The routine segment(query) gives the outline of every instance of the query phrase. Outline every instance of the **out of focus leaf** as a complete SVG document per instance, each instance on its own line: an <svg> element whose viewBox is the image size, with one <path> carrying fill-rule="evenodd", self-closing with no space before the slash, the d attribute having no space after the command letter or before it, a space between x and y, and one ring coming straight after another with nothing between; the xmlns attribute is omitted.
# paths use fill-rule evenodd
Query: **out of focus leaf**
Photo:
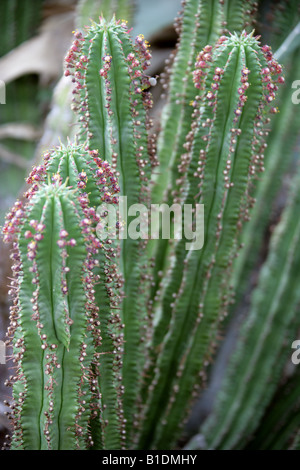
<svg viewBox="0 0 300 470"><path fill-rule="evenodd" d="M56 79L62 73L63 58L70 43L72 32L74 25L74 13L63 13L65 14L56 15L47 19L44 23L39 35L26 41L17 47L0 59L1 80L7 83L21 76L34 73L40 75L42 83L47 83L53 79Z"/></svg>

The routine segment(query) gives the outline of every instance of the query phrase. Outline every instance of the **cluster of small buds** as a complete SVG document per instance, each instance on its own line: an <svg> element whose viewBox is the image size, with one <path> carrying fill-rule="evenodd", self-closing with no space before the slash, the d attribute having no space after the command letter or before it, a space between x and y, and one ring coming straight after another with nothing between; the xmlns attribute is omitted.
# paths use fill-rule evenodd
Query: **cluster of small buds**
<svg viewBox="0 0 300 470"><path fill-rule="evenodd" d="M74 85L72 92L73 96L72 101L72 109L77 111L80 100L78 96L84 88L84 76L86 68L88 62L88 58L86 54L82 54L83 43L85 39L81 32L79 31L74 33L75 39L65 58L65 76L72 76L72 82Z"/></svg>
<svg viewBox="0 0 300 470"><path fill-rule="evenodd" d="M15 240L16 235L20 230L20 226L22 225L23 221L24 214L23 205L22 201L17 200L15 203L10 212L6 216L5 224L2 230L3 236L3 240L5 243L9 243Z"/></svg>
<svg viewBox="0 0 300 470"><path fill-rule="evenodd" d="M159 166L159 161L157 153L157 145L156 147L157 139L157 134L155 133L151 133L148 137L148 152L152 169Z"/></svg>
<svg viewBox="0 0 300 470"><path fill-rule="evenodd" d="M18 327L19 323L19 312L18 294L19 286L17 289L13 289L13 303L10 307L10 314L9 318L10 322L6 335L10 343L14 336L15 332ZM21 271L18 271L18 273L14 273L15 279L16 284L19 285L19 278ZM18 252L19 262L20 264L20 258Z"/></svg>
<svg viewBox="0 0 300 470"><path fill-rule="evenodd" d="M103 62L103 66L99 71L100 76L105 78L106 80L107 78L107 76L110 69L111 68L112 56L108 55L105 55L102 59Z"/></svg>
<svg viewBox="0 0 300 470"><path fill-rule="evenodd" d="M75 39L67 54L65 58L66 69L64 74L66 75L64 76L69 76L71 74L69 69L74 68L75 64L79 69L84 70L84 65L87 61L87 60L86 56L80 56L80 55L82 48L82 42L84 39L82 33L78 31L77 30L74 34Z"/></svg>
<svg viewBox="0 0 300 470"><path fill-rule="evenodd" d="M266 45L264 45L263 47L262 45L262 50L267 61L271 61L273 60L273 56L272 51L270 46Z"/></svg>
<svg viewBox="0 0 300 470"><path fill-rule="evenodd" d="M264 153L267 147L267 143L261 138L268 133L262 130L262 122L261 118L257 118L255 124L255 132L257 137L254 138L252 143L253 157L251 162L250 175L254 175L257 169L258 172L262 172L265 170L264 165ZM249 204L251 204L252 200L249 195L248 200ZM245 220L249 220L248 214L245 218Z"/></svg>
<svg viewBox="0 0 300 470"><path fill-rule="evenodd" d="M128 28L128 21L124 19L120 20L119 19L116 23L116 24L120 24L120 26L124 28L125 29L127 30L125 31L129 33L130 32L132 28L129 31Z"/></svg>
<svg viewBox="0 0 300 470"><path fill-rule="evenodd" d="M39 188L39 184L46 181L47 169L47 168L51 155L50 151L43 154L43 164L38 166L34 167L29 175L26 180L26 183L32 185L29 189L29 190L25 192L24 197L29 200L33 197L38 190ZM55 182L55 179L53 179L53 182Z"/></svg>
<svg viewBox="0 0 300 470"><path fill-rule="evenodd" d="M246 92L250 85L249 84L248 77L250 73L250 71L247 67L243 67L241 73L241 85L238 89L239 97L239 101L237 107L235 111L235 115L234 122L238 122L239 118L240 117L242 113L242 109L245 104L247 100L247 97Z"/></svg>
<svg viewBox="0 0 300 470"><path fill-rule="evenodd" d="M32 198L37 191L39 186L37 185L39 184L35 184L31 186L28 191L25 192L24 197L29 200Z"/></svg>
<svg viewBox="0 0 300 470"><path fill-rule="evenodd" d="M131 110L133 118L134 130L135 138L137 142L136 158L139 169L141 180L148 181L144 168L149 165L148 160L145 159L145 154L143 146L139 145L138 141L142 136L140 129L140 126L145 123L146 131L149 131L153 126L153 122L148 115L148 111L153 107L153 101L151 93L147 89L156 84L156 78L150 77L142 72L149 66L151 55L148 50L149 46L142 35L141 35L136 38L136 44L139 44L142 50L142 58L140 49L138 53L138 59L135 52L131 52L127 55L126 60L128 63L128 71L133 87L133 95L131 101ZM148 136L148 153L152 167L157 166L156 143L156 138L150 139ZM138 108L141 102L139 98L134 95L141 95L142 99L143 107L146 113L144 122L139 119L140 112ZM145 53L147 59L145 63Z"/></svg>
<svg viewBox="0 0 300 470"><path fill-rule="evenodd" d="M46 173L46 169L44 165L40 165L38 166L33 168L33 169L26 180L26 183L29 184L37 183L45 180Z"/></svg>
<svg viewBox="0 0 300 470"><path fill-rule="evenodd" d="M160 74L160 81L162 88L163 92L161 95L161 99L165 100L166 96L166 91L168 90L171 76L172 72L172 67L174 63L176 55L176 53L174 52L170 54L170 55L165 61L165 67L164 71ZM177 44L177 48L178 50L178 46Z"/></svg>
<svg viewBox="0 0 300 470"><path fill-rule="evenodd" d="M143 103L146 110L150 110L153 106L153 100L152 95L149 91L145 91L143 94Z"/></svg>
<svg viewBox="0 0 300 470"><path fill-rule="evenodd" d="M38 191L40 183L45 182L47 173L47 167L49 163L49 161L51 157L51 153L47 151L43 154L42 158L43 158L42 162L43 162L41 165L34 167L26 180L26 183L32 185L26 193L25 191L24 197L27 199L31 199L34 194Z"/></svg>
<svg viewBox="0 0 300 470"><path fill-rule="evenodd" d="M85 192L78 197L78 201L80 205L84 215L79 224L81 231L85 238L85 242L88 255L86 262L86 266L90 273L94 268L96 266L98 266L98 260L92 255L96 255L103 247L102 242L97 238L95 234L96 226L100 218L95 209L89 206L89 201L88 196ZM69 243L73 241L71 239Z"/></svg>
<svg viewBox="0 0 300 470"><path fill-rule="evenodd" d="M207 70L210 66L210 63L212 59L212 53L211 55L212 47L213 46L208 45L203 48L203 49L199 54L196 61L195 65L195 69L193 72L193 80L194 84L197 89L202 89L204 80L207 74Z"/></svg>
<svg viewBox="0 0 300 470"><path fill-rule="evenodd" d="M45 152L43 156L43 164L38 166L34 167L26 180L26 183L33 185L25 192L24 197L27 199L31 199L39 189L39 184L46 181L47 172L47 168L51 156L51 152ZM59 176L55 174L52 178L52 182L59 181Z"/></svg>
<svg viewBox="0 0 300 470"><path fill-rule="evenodd" d="M55 369L60 369L61 365L58 360L57 353L55 352L57 348L57 345L52 344L45 356L45 360L47 361L45 364L45 374L50 376L51 374L52 376ZM54 405L50 403L50 407ZM50 409L49 411L51 412L54 411Z"/></svg>
<svg viewBox="0 0 300 470"><path fill-rule="evenodd" d="M44 435L48 446L48 450L52 450L51 443L51 435L50 431L53 423L55 404L54 387L55 389L56 382L54 378L54 373L56 369L60 369L61 365L58 361L58 358L56 353L57 345L53 344L48 348L50 350L45 353L45 374L48 378L47 382L46 382L44 387L47 392L47 410L44 411L45 420L44 425Z"/></svg>
<svg viewBox="0 0 300 470"><path fill-rule="evenodd" d="M77 243L75 239L73 238L67 240L68 235L69 236L68 232L64 229L61 229L59 233L59 238L57 241L57 246L62 249L63 248L68 247L66 246L72 247L76 246Z"/></svg>
<svg viewBox="0 0 300 470"><path fill-rule="evenodd" d="M150 85L146 77L143 76L143 73L141 69L141 65L140 61L135 55L132 51L127 55L126 60L128 63L128 72L134 86L134 93L137 94L142 94L144 88L148 88ZM137 100L136 105L138 102ZM135 104L134 102L133 105Z"/></svg>
<svg viewBox="0 0 300 470"><path fill-rule="evenodd" d="M213 81L211 85L211 90L206 94L206 98L208 101L209 106L215 106L216 98L216 93L219 88L220 81L224 71L221 67L216 67L214 71Z"/></svg>
<svg viewBox="0 0 300 470"><path fill-rule="evenodd" d="M228 37L224 36L223 34L218 40L216 43L216 46L214 47L218 48L222 46L228 39ZM246 32L245 35L247 35Z"/></svg>
<svg viewBox="0 0 300 470"><path fill-rule="evenodd" d="M100 159L98 150L90 150L89 153L95 163L97 167L95 174L97 180L96 184L103 187L104 193L103 191L102 201L110 203L117 204L118 200L116 195L120 192L120 189L116 175L112 168L107 161Z"/></svg>
<svg viewBox="0 0 300 470"><path fill-rule="evenodd" d="M23 430L21 426L21 413L23 404L26 396L23 383L22 382L23 387L19 389L18 393L14 395L14 401L9 404L6 403L10 410L4 413L9 421L13 426L13 430L14 430L12 438L5 437L10 440L12 439L14 441L14 445L17 450L18 446L22 450L23 436ZM6 386L13 386L14 382L16 382L22 371L18 370L15 376L10 376L8 380L4 381ZM8 442L7 445L8 448Z"/></svg>
<svg viewBox="0 0 300 470"><path fill-rule="evenodd" d="M151 55L150 50L150 46L147 40L145 40L144 36L141 34L135 38L136 49L139 55L141 62L142 69L145 70L150 66Z"/></svg>
<svg viewBox="0 0 300 470"><path fill-rule="evenodd" d="M52 175L51 179L52 183L56 184L55 183L61 184L62 182L62 178L59 173L55 173L57 174Z"/></svg>
<svg viewBox="0 0 300 470"><path fill-rule="evenodd" d="M86 316L87 324L87 331L91 332L93 339L93 343L96 349L102 345L101 324L99 319L100 309L98 305L96 305L95 294L95 284L97 278L92 271L95 266L93 262L92 264L93 257L89 254L84 264L85 274L83 278L86 298L85 307ZM79 357L79 361L81 362L82 366L84 366L83 362L86 356L86 350L87 346L83 344L81 353Z"/></svg>
<svg viewBox="0 0 300 470"><path fill-rule="evenodd" d="M127 55L126 60L129 64L129 72L132 76L133 78L137 78L143 75L142 74L142 73L140 69L139 70L140 62L132 51Z"/></svg>
<svg viewBox="0 0 300 470"><path fill-rule="evenodd" d="M36 261L38 244L44 237L43 233L46 228L45 224L35 219L31 219L29 222L30 230L26 230L24 234L25 238L30 240L27 246L27 258L32 264L29 269L33 276L31 281L34 286L36 286L33 292L30 300L32 305L32 320L36 322L42 344L42 349L46 349L47 345L47 335L42 331L44 326L40 321L38 300L39 294L39 276L37 263Z"/></svg>
<svg viewBox="0 0 300 470"><path fill-rule="evenodd" d="M80 363L83 363L87 355L87 351L88 345L86 343L82 343L80 351L79 360Z"/></svg>
<svg viewBox="0 0 300 470"><path fill-rule="evenodd" d="M133 52L128 54L126 60L129 62L128 71L134 87L134 94L131 100L132 108L131 106L134 126L134 132L137 146L136 151L136 158L139 169L141 180L146 181L148 180L144 169L148 166L148 158L146 162L145 156L144 147L140 145L138 141L141 139L142 135L139 127L144 124L147 132L153 127L153 123L148 115L148 111L153 107L153 101L151 93L147 89L157 80L143 74L142 70L145 70L146 66L141 68L140 60L138 60ZM157 159L156 152L155 139L150 140L149 136L147 137L149 156L152 167L156 165L154 163ZM144 123L139 118L140 111L138 111L138 107L140 104L140 100L135 95L141 95L143 107L146 112ZM143 43L143 38L141 35L137 41Z"/></svg>
<svg viewBox="0 0 300 470"><path fill-rule="evenodd" d="M276 91L278 90L278 84L284 84L285 80L282 74L282 67L273 57L272 51L270 46L264 45L262 49L265 58L269 66L263 68L261 72L263 83L264 83L265 99L267 103L271 103L275 98ZM270 108L271 113L275 113L279 110L275 107Z"/></svg>
<svg viewBox="0 0 300 470"><path fill-rule="evenodd" d="M85 171L81 171L78 175L79 180L77 184L77 187L80 189L85 189L86 187L87 179L87 175Z"/></svg>
<svg viewBox="0 0 300 470"><path fill-rule="evenodd" d="M29 230L28 229L25 233L25 238L29 239L32 238L34 239L30 241L27 246L27 258L32 261L36 258L36 254L37 246L38 242L42 240L44 238L43 233L45 229L45 224L42 223L36 220L32 219L29 223L30 227L35 230L36 233L34 234Z"/></svg>
<svg viewBox="0 0 300 470"><path fill-rule="evenodd" d="M283 72L282 67L274 58L270 46L264 45L261 49L267 62L267 66L261 69L261 74L263 85L264 100L270 105L275 100L279 85L285 82L282 72ZM264 172L264 153L267 145L264 139L268 135L268 131L265 127L270 121L270 117L262 117L266 115L263 104L262 102L254 124L255 136L252 143L253 156L251 162L250 171L250 175L253 176L258 172ZM276 114L278 111L278 107L270 106L267 110L272 114ZM249 214L245 213L243 216L243 220L249 220Z"/></svg>

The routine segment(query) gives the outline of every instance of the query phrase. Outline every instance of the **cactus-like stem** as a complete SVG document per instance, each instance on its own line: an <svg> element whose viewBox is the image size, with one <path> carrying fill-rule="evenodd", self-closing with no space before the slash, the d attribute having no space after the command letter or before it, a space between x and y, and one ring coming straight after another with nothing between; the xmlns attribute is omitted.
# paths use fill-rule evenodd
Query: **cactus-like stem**
<svg viewBox="0 0 300 470"><path fill-rule="evenodd" d="M94 410L90 406L96 396L99 408L99 388L94 386L95 378L92 366L98 362L95 347L101 343L101 335L93 290L95 279L92 270L95 262L93 254L101 245L90 228L91 222L84 212L82 203L67 186L57 183L43 185L33 193L25 207L18 201L8 216L4 229L4 238L8 241L17 233L17 240L14 244L14 301L11 311L11 323L9 334L12 338L16 369L13 388L13 421L15 425L12 447L24 449L84 449L93 444L89 423Z"/></svg>
<svg viewBox="0 0 300 470"><path fill-rule="evenodd" d="M0 24L2 33L2 37L0 49L0 58L10 51L15 47L30 38L34 31L38 26L39 21L41 17L42 4L42 0L38 0L34 5L30 0L18 0L12 3L8 0L2 0L0 8Z"/></svg>
<svg viewBox="0 0 300 470"><path fill-rule="evenodd" d="M289 329L297 311L300 298L297 286L299 282L299 270L300 254L299 250L300 228L299 219L294 215L299 212L300 196L299 190L300 176L299 170L294 181L288 203L282 215L280 222L274 231L270 244L269 255L260 273L258 286L253 293L250 311L246 321L243 325L235 352L230 362L219 396L218 402L214 413L206 424L203 430L209 447L226 449L241 446L246 436L254 430L278 382L284 361L291 356L291 349Z"/></svg>
<svg viewBox="0 0 300 470"><path fill-rule="evenodd" d="M263 236L267 228L276 198L282 185L282 177L287 171L293 160L295 146L296 146L300 121L299 113L296 106L292 103L292 83L299 77L300 69L300 65L298 61L299 52L296 52L292 57L291 63L285 65L285 84L279 96L280 102L280 112L274 116L271 122L271 131L267 141L268 145L264 152L265 156L264 160L265 171L259 179L256 186L251 192L251 196L254 197L256 202L250 212L250 219L246 224L240 240L242 247L239 254L234 263L232 279L233 290L235 293L235 299L237 306L249 286L249 278L261 251Z"/></svg>
<svg viewBox="0 0 300 470"><path fill-rule="evenodd" d="M193 109L190 103L195 97L197 93L193 84L192 70L198 53L206 44L214 43L221 32L222 9L219 0L207 1L187 0L184 4L182 16L178 18L175 26L180 34L180 41L177 45L177 51L172 68L169 87L168 102L163 112L162 123L162 129L159 136L158 143L159 169L154 178L154 185L152 197L154 203L161 203L164 198L164 193L170 186L175 189L178 176L178 165L185 141L186 136L190 129L192 118Z"/></svg>
<svg viewBox="0 0 300 470"><path fill-rule="evenodd" d="M300 401L299 396L300 379L299 374L299 369L296 367L293 375L277 390L275 395L270 403L266 412L261 419L259 427L255 434L253 439L247 444L246 449L267 450L283 450L289 448L292 438L299 426L300 413L299 408ZM296 333L294 327L294 334Z"/></svg>
<svg viewBox="0 0 300 470"><path fill-rule="evenodd" d="M76 38L66 58L67 64L66 74L73 71L76 83L74 92L77 97L75 104L81 125L80 140L83 141L86 149L97 149L102 159L107 160L116 171L120 187L120 195L126 197L127 207L139 203L149 204L149 196L147 187L151 170L151 161L156 164L154 148L148 138L148 131L152 123L147 117L147 110L153 105L148 89L150 85L149 78L145 75L151 55L149 51L149 46L142 36L138 36L133 45L125 22L113 21L106 23L104 19L100 19L100 25L93 24L84 37L79 32L75 33ZM133 217L128 217L121 245L121 269L125 281L122 308L122 320L125 326L124 333L125 346L123 366L125 391L124 398L124 407L128 430L133 419L135 402L143 359L141 338L145 335L147 316L145 296L143 290L143 277L145 273L146 256L144 246L144 240L133 240L128 233L128 228Z"/></svg>
<svg viewBox="0 0 300 470"><path fill-rule="evenodd" d="M276 52L275 55L278 60L282 60L290 55L294 50L298 48L300 44L300 22L299 22L292 31L281 46Z"/></svg>
<svg viewBox="0 0 300 470"><path fill-rule="evenodd" d="M133 15L134 0L79 0L77 7L77 28L81 28L89 24L91 18L95 20L102 16L107 20L111 19L115 15L119 19L125 19L128 21L130 21Z"/></svg>
<svg viewBox="0 0 300 470"><path fill-rule="evenodd" d="M293 436L292 443L289 445L288 450L299 450L300 448L300 431L298 428L297 434Z"/></svg>
<svg viewBox="0 0 300 470"><path fill-rule="evenodd" d="M208 44L214 44L222 32L229 31L240 33L248 27L254 14L253 2L237 0L228 0L224 2L205 0L187 0L184 4L182 15L178 20L177 28L180 35L174 62L166 74L170 73L168 96L168 100L163 110L161 131L158 138L157 149L159 161L159 168L153 175L153 183L152 198L154 203L161 204L163 201L171 205L176 199L180 201L180 163L182 155L186 153L186 135L190 132L193 119L193 106L199 90L194 86L192 73L198 52ZM165 238L149 242L148 249L149 257L154 256L153 283L150 299L152 301L157 292L160 279L169 266L169 243ZM194 27L190 28L192 22Z"/></svg>
<svg viewBox="0 0 300 470"><path fill-rule="evenodd" d="M253 26L256 20L257 6L257 2L254 0L225 0L223 3L223 7L224 11L223 16L223 21L222 25L226 33L230 33L234 32L238 33L244 29L248 31L249 30L253 29Z"/></svg>
<svg viewBox="0 0 300 470"><path fill-rule="evenodd" d="M13 275L10 292L13 296L8 337L11 348L14 374L6 383L14 388L9 416L13 425L12 449L69 450L137 448L171 449L175 447L190 409L206 381L206 371L219 344L221 324L228 315L233 296L241 298L249 271L248 254L260 245L268 211L279 186L279 176L290 160L280 158L283 149L293 156L282 134L296 136L297 121L287 86L282 93L282 112L272 120L267 115L279 111L273 104L279 85L285 81L269 46L262 46L250 28L257 4L254 0L182 0L183 11L174 22L179 38L175 54L170 57L162 89L168 93L157 141L148 112L153 104L149 88L156 82L146 74L151 58L149 45L141 34L132 42L126 21L132 13L132 0L79 0L74 41L66 57L65 75L73 81L74 143L45 152L42 162L32 170L26 182L32 186L7 216L3 231L5 241L12 243ZM275 394L291 351L290 337L296 337L299 303L300 223L295 214L299 212L299 170L279 223L272 236L268 254L251 299L250 312L242 327L214 411L191 445L218 449L289 446L288 440L298 427L297 373L291 383L296 387L286 400ZM130 228L138 225L135 216L127 213L133 205L149 209L152 195L154 203L178 204L181 210L181 235L174 240L156 239L147 244L140 225L140 238L133 237ZM285 38L299 21L297 0L279 1L276 18L275 45L285 30ZM84 25L101 6L99 24ZM105 204L119 216L112 225ZM297 66L290 72L287 85L297 79ZM235 261L241 242L247 242L239 262ZM275 423L276 431L271 442L266 435ZM269 127L273 127L269 150L266 150ZM204 205L204 220L199 216L198 205ZM300 440L293 435L292 447L297 448ZM252 213L253 219L244 232L244 224ZM6 37L1 47L7 48L10 38ZM7 15L8 1L0 9ZM263 416L264 425L254 437ZM276 408L266 409L272 399ZM126 215L126 225L122 228L122 215ZM126 207L116 207L126 199Z"/></svg>
<svg viewBox="0 0 300 470"><path fill-rule="evenodd" d="M66 74L73 73L75 78L74 101L74 108L78 113L81 125L80 136L81 141L85 142L87 148L96 149L100 152L102 158L112 164L119 174L121 193L128 197L128 203L135 203L143 198L141 193L146 191L145 184L149 178L151 166L148 155L148 142L147 131L151 125L145 111L152 106L151 96L146 89L150 86L149 79L145 74L151 57L149 46L142 36L136 37L136 43L132 44L126 23L113 20L107 24L103 18L99 24L92 24L83 38L80 32L75 33L76 38L66 58Z"/></svg>
<svg viewBox="0 0 300 470"><path fill-rule="evenodd" d="M97 348L99 359L100 372L97 376L101 397L102 409L99 419L93 421L94 433L100 434L101 438L98 442L94 439L94 448L102 447L110 449L120 448L122 440L121 430L123 423L122 408L120 400L122 389L122 384L119 379L122 360L122 337L120 333L121 321L118 311L119 306L115 296L115 286L121 287L122 281L118 273L116 263L116 248L111 239L107 239L102 242L107 246L107 250L99 250L94 255L96 261L93 272L98 280L93 289L96 304L100 306L99 315L102 341ZM43 164L33 169L27 180L28 183L34 183L27 195L36 190L36 182L49 178L60 181L68 181L68 186L79 189L80 197L84 203L87 193L89 196L88 203L85 209L87 214L91 218L94 231L99 221L97 210L103 203L116 205L119 189L115 175L108 164L100 159L97 151L86 152L81 145L70 144L66 147L62 146L50 152L45 152ZM101 426L101 430L96 431L96 423Z"/></svg>
<svg viewBox="0 0 300 470"><path fill-rule="evenodd" d="M299 59L299 50L297 50L284 63L285 84L280 91L277 102L280 112L273 116L269 125L271 130L267 140L267 147L264 153L265 171L260 177L251 191L251 195L256 201L250 212L250 219L245 225L240 241L241 248L238 256L234 262L232 280L233 290L235 294L235 304L238 308L242 298L249 287L249 281L253 269L262 251L263 236L267 229L277 196L282 186L283 176L288 170L294 157L294 152L297 142L300 123L297 108L292 101L293 83L299 76L300 70ZM265 34L268 38L268 42L275 51L280 45L286 38L291 27L299 21L300 17L299 3L295 0L290 0L285 2L279 2L274 12L274 16L269 34Z"/></svg>
<svg viewBox="0 0 300 470"><path fill-rule="evenodd" d="M279 0L276 4L272 4L268 10L261 11L262 35L264 41L271 45L272 49L277 52L281 47L290 33L296 26L299 23L300 7L298 0ZM284 58L280 61L284 62Z"/></svg>
<svg viewBox="0 0 300 470"><path fill-rule="evenodd" d="M194 76L196 86L200 90L194 117L196 123L187 139L188 156L184 155L180 170L182 174L183 202L187 204L202 203L205 209L204 234L204 247L200 250L191 250L187 253L185 247L186 239L179 241L176 246L174 264L162 288L162 307L156 311L156 326L150 351L149 365L145 373L147 378L143 396L146 403L143 411L144 421L139 444L142 448L150 443L161 448L176 435L176 426L182 421L186 407L190 401L193 389L197 382L196 375L209 363L214 345L218 323L226 314L229 298L227 281L236 247L236 238L241 226L247 192L251 178L260 167L264 132L261 127L265 120L269 102L273 101L277 87L276 83L281 81L281 67L273 59L269 46L260 47L257 39L244 33L240 36L221 37L214 49L207 45L199 55Z"/></svg>
<svg viewBox="0 0 300 470"><path fill-rule="evenodd" d="M194 88L192 72L198 52L207 44L214 44L225 27L231 32L242 32L249 20L251 9L251 2L234 1L229 0L225 2L217 0L185 0L182 14L177 20L175 26L180 35L169 81L168 102L163 111L162 126L158 141L159 168L154 180L155 185L152 193L153 203L161 203L165 198L163 193L167 190L176 194L177 180L179 176L178 167L187 135L191 128L193 109L191 104L195 99L198 90Z"/></svg>

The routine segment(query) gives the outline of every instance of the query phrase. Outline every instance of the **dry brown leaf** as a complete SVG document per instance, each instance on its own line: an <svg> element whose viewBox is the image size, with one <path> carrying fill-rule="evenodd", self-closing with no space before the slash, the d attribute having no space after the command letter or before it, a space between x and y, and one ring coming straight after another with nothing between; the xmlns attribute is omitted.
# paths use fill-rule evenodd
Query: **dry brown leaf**
<svg viewBox="0 0 300 470"><path fill-rule="evenodd" d="M27 169L28 165L28 161L20 155L13 152L2 145L0 145L0 160L4 161L11 164L15 165L23 169Z"/></svg>
<svg viewBox="0 0 300 470"><path fill-rule="evenodd" d="M0 125L0 139L10 138L29 141L35 140L41 137L42 131L34 126L30 124L14 122L10 123Z"/></svg>
<svg viewBox="0 0 300 470"><path fill-rule="evenodd" d="M72 31L74 27L74 12L69 12L49 17L45 20L41 28L40 34L17 47L0 59L0 79L7 83L12 81L21 76L32 73L40 75L41 83L49 83L51 80L56 79L61 75L63 66L63 60L72 39Z"/></svg>

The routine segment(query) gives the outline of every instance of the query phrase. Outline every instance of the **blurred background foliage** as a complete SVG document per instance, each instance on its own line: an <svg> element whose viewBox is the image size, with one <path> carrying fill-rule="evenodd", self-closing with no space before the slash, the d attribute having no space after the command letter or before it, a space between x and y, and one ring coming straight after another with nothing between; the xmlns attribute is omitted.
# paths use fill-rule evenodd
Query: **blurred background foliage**
<svg viewBox="0 0 300 470"><path fill-rule="evenodd" d="M96 20L98 15L119 8L122 13L122 0L0 0L0 79L6 83L6 104L0 104L0 226L2 226L6 211L23 192L25 177L43 151L71 138L74 130L73 115L70 107L71 99L71 82L63 74L63 59L72 41L72 31L89 23L90 16ZM234 348L240 327L249 308L250 295L256 284L260 267L267 256L269 239L285 204L287 189L299 155L300 135L300 119L299 106L291 105L292 82L300 78L299 48L296 47L292 53L281 60L285 67L286 83L278 103L281 112L273 117L266 155L266 170L273 176L266 181L260 181L255 191L264 203L255 208L252 221L248 227L248 245L238 258L233 284L239 284L239 290L229 318L219 339L219 351L215 362L209 372L208 385L195 408L189 423L189 435L197 434L200 425L211 412L229 358ZM133 28L132 35L143 34L150 43L153 57L149 74L154 76L163 73L166 60L175 49L177 38L173 23L181 4L179 0L134 0L128 20ZM290 427L299 427L299 396L296 391L299 386L299 370L287 360L280 386L266 412L266 429L261 428L259 436L248 444L249 448L281 446L290 435ZM262 42L272 46L273 51L278 50L283 40L300 20L292 8L281 9L282 2L274 0L259 0L255 30L262 36ZM9 254L0 241L0 340L4 340L7 324L9 303L7 281L10 271ZM4 409L3 402L8 392L3 386L4 378L9 374L4 365L0 365L0 435L6 432L7 422L3 413ZM164 102L164 90L160 83L153 89L154 101L153 116L159 116ZM270 438L266 438L273 423L278 423L277 414L283 417ZM300 322L295 321L291 327L295 335L300 327ZM291 404L286 405L287 396Z"/></svg>

